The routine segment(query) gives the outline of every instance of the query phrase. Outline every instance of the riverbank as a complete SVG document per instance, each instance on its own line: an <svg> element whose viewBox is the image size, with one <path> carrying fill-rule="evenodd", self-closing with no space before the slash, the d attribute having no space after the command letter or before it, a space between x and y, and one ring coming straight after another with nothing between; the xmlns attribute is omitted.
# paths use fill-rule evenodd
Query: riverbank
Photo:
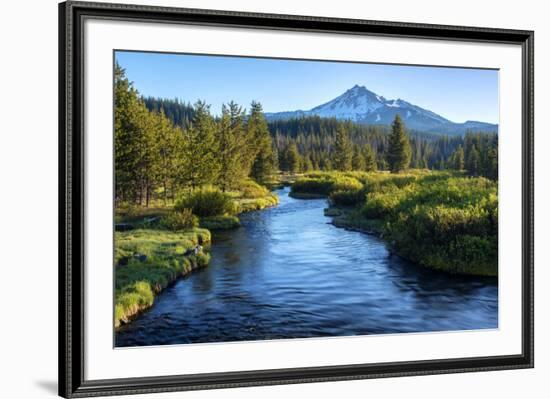
<svg viewBox="0 0 550 399"><path fill-rule="evenodd" d="M317 172L309 174L298 180L292 185L293 197L300 198L324 196L329 200L330 208L324 213L332 218L332 225L378 235L385 240L390 251L421 266L457 274L496 276L498 272L498 214L497 183L484 178L468 178L457 172L443 172L414 170L407 173L395 175L383 172Z"/></svg>
<svg viewBox="0 0 550 399"><path fill-rule="evenodd" d="M199 268L206 267L210 259L209 254L203 251L196 254L192 251L198 245L204 246L209 244L212 236L208 230L199 228L192 228L183 231L171 232L166 230L146 229L139 229L122 232L115 232L115 318L114 323L116 328L131 321L137 315L153 305L155 296L180 277L184 276Z"/></svg>
<svg viewBox="0 0 550 399"><path fill-rule="evenodd" d="M223 193L222 200L231 202L228 213L221 210L219 214L197 217L187 208L178 210L178 202L171 203L155 202L152 207L118 208L115 217L115 252L114 256L115 278L115 309L114 324L116 329L130 322L138 315L152 306L157 295L179 278L208 265L210 257L206 249L197 254L193 252L197 245L207 248L211 241L211 230L226 230L240 227L239 214L263 209L278 205L279 198L266 188L251 181L244 181L239 190ZM202 194L211 195L209 189ZM214 196L220 197L219 193L214 192Z"/></svg>
<svg viewBox="0 0 550 399"><path fill-rule="evenodd" d="M381 237L383 232L383 220L379 219L367 219L357 209L351 208L343 208L334 206L324 209L324 215L332 218L331 223L334 227L344 228L348 230L355 231L376 236Z"/></svg>

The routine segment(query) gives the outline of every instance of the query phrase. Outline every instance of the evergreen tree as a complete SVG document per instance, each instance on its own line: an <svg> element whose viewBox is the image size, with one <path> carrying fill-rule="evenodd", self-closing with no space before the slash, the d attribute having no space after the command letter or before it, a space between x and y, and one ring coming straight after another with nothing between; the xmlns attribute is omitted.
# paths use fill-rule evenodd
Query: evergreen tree
<svg viewBox="0 0 550 399"><path fill-rule="evenodd" d="M377 162L378 170L382 170L383 171L388 170L388 164L385 157L381 156L377 159Z"/></svg>
<svg viewBox="0 0 550 399"><path fill-rule="evenodd" d="M411 150L408 136L405 132L404 125L398 113L392 124L392 132L389 138L389 146L386 158L387 162L392 173L398 173L403 170L408 168L411 160Z"/></svg>
<svg viewBox="0 0 550 399"><path fill-rule="evenodd" d="M210 106L199 100L195 105L195 114L192 122L192 126L185 132L182 153L180 174L179 175L183 182L194 188L201 185L213 183L218 178L219 166L216 154L219 148L215 135L216 126L213 118L210 113Z"/></svg>
<svg viewBox="0 0 550 399"><path fill-rule="evenodd" d="M498 180L498 137L499 136L495 135L490 145L487 155L488 161L488 165L486 177L493 180Z"/></svg>
<svg viewBox="0 0 550 399"><path fill-rule="evenodd" d="M459 171L464 169L464 152L462 146L458 146L453 155L452 164L452 168Z"/></svg>
<svg viewBox="0 0 550 399"><path fill-rule="evenodd" d="M376 155L374 153L371 146L367 143L363 148L363 155L365 162L365 166L364 170L369 171L376 171L377 169Z"/></svg>
<svg viewBox="0 0 550 399"><path fill-rule="evenodd" d="M180 128L175 127L169 119L165 116L162 107L159 112L153 112L152 116L154 119L154 130L155 139L153 144L155 149L156 156L154 162L154 166L155 182L159 184L162 189L163 198L166 205L169 197L175 199L177 173L179 152L182 148L183 140L182 132Z"/></svg>
<svg viewBox="0 0 550 399"><path fill-rule="evenodd" d="M274 166L274 157L272 149L272 142L267 123L263 113L261 104L257 102L252 102L250 115L248 119L248 124L249 136L253 138L253 143L255 146L255 152L256 152L252 166L251 175L256 181L261 182L265 181L272 174Z"/></svg>
<svg viewBox="0 0 550 399"><path fill-rule="evenodd" d="M216 153L217 164L219 165L219 173L217 177L217 183L224 192L229 189L237 186L238 182L243 178L242 166L243 150L245 143L245 136L240 132L234 128L230 109L224 104L222 107L222 114L217 124L216 137L218 151Z"/></svg>
<svg viewBox="0 0 550 399"><path fill-rule="evenodd" d="M360 171L364 171L366 168L366 164L364 155L359 145L355 144L353 147L352 168L354 170Z"/></svg>
<svg viewBox="0 0 550 399"><path fill-rule="evenodd" d="M288 171L292 173L296 173L299 171L300 163L300 155L298 151L297 147L295 143L293 143L287 148L286 153L286 159L287 171Z"/></svg>
<svg viewBox="0 0 550 399"><path fill-rule="evenodd" d="M480 167L480 160L478 151L476 147L472 145L467 157L465 166L468 174L471 176L478 176Z"/></svg>
<svg viewBox="0 0 550 399"><path fill-rule="evenodd" d="M334 146L333 162L333 166L336 170L343 171L348 171L352 169L352 160L353 152L351 143L348 134L343 125L339 125L336 132L336 136Z"/></svg>

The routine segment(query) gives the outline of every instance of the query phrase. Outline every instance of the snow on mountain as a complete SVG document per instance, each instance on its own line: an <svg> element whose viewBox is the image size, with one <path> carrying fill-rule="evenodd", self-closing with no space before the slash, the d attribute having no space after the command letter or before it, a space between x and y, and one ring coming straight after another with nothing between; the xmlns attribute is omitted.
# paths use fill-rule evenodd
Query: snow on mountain
<svg viewBox="0 0 550 399"><path fill-rule="evenodd" d="M461 124L452 122L435 113L400 99L388 100L362 86L356 85L332 100L306 111L300 110L265 114L268 120L282 120L307 116L316 116L349 120L362 124L391 124L396 114L400 115L409 129L442 134L462 134L469 129L489 131L494 131L498 130L498 125L474 121L469 121Z"/></svg>

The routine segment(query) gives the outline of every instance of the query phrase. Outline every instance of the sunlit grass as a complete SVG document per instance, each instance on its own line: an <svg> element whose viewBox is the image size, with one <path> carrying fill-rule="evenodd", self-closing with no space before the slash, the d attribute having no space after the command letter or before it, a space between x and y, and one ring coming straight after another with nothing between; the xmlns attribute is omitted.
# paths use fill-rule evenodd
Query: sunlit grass
<svg viewBox="0 0 550 399"><path fill-rule="evenodd" d="M203 253L196 255L184 256L186 251L193 248L198 244L208 244L211 238L210 231L200 228L194 228L184 231L174 232L152 229L142 229L115 233L115 328L127 322L136 314L152 305L154 301L154 296L179 277L208 264L210 258L209 254Z"/></svg>

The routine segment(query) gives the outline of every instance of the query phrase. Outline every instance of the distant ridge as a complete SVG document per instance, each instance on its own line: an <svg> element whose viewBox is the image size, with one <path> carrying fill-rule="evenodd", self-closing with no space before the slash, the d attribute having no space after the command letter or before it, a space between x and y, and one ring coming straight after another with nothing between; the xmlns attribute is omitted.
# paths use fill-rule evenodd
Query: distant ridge
<svg viewBox="0 0 550 399"><path fill-rule="evenodd" d="M301 110L272 113L265 113L267 121L283 120L308 116L315 116L348 120L361 124L374 124L389 125L398 113L404 121L407 128L418 131L448 135L461 135L470 130L489 132L498 132L498 125L477 121L469 121L462 123L455 123L433 112L420 107L401 99L389 100L369 90L364 86L355 85L339 96L330 101L306 111Z"/></svg>

